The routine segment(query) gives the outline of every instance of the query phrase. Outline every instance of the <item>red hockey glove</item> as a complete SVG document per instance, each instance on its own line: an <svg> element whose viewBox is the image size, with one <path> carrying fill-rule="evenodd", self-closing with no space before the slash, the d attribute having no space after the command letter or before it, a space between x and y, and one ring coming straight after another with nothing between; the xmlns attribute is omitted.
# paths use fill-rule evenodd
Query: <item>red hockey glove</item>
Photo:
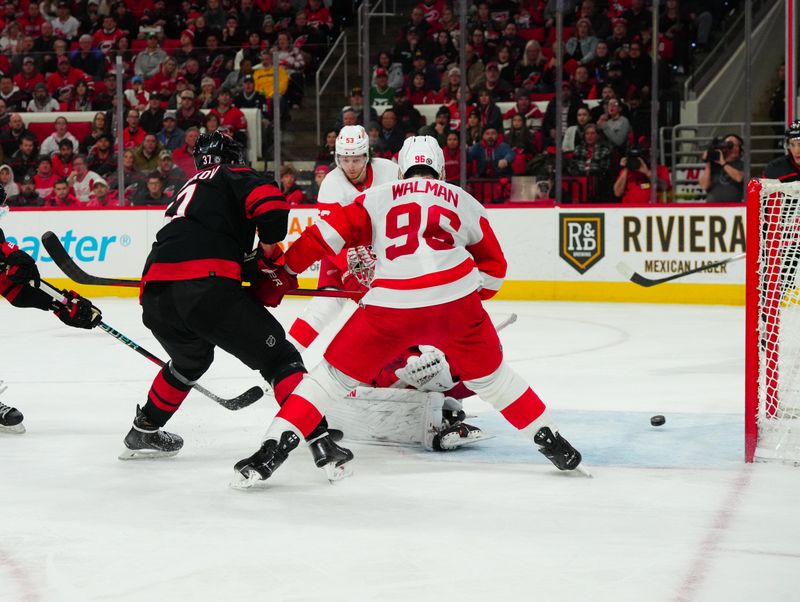
<svg viewBox="0 0 800 602"><path fill-rule="evenodd" d="M38 288L40 284L40 275L34 260L31 256L14 245L9 243L3 243L0 258L0 265L5 267L8 278L15 284L27 284L33 280L33 286Z"/></svg>
<svg viewBox="0 0 800 602"><path fill-rule="evenodd" d="M349 270L346 270L342 276L342 285L345 290L365 294L370 290L362 284L356 275Z"/></svg>
<svg viewBox="0 0 800 602"><path fill-rule="evenodd" d="M60 301L54 301L53 310L56 316L64 323L72 327L87 329L91 329L97 326L102 320L102 312L88 300L84 298L74 291L63 290L64 299Z"/></svg>
<svg viewBox="0 0 800 602"><path fill-rule="evenodd" d="M259 260L259 271L261 277L251 282L251 291L255 298L266 307L277 307L285 295L298 287L297 277L287 271L285 267L263 260Z"/></svg>

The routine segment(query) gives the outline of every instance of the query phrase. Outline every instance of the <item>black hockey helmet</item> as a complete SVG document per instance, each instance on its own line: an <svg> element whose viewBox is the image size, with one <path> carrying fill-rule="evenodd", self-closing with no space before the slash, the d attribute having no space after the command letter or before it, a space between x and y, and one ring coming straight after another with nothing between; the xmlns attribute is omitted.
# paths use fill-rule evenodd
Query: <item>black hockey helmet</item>
<svg viewBox="0 0 800 602"><path fill-rule="evenodd" d="M204 133L199 136L195 145L193 155L196 167L200 169L219 164L230 164L239 165L244 164L244 147L227 132L217 130L211 133Z"/></svg>
<svg viewBox="0 0 800 602"><path fill-rule="evenodd" d="M788 146L789 141L791 140L800 138L800 120L795 120L787 126L784 134L785 142Z"/></svg>

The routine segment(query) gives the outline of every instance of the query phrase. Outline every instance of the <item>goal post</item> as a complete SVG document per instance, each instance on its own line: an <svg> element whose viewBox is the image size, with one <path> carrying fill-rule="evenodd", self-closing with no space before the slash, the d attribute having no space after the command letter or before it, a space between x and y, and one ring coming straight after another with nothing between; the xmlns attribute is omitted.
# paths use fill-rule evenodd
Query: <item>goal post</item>
<svg viewBox="0 0 800 602"><path fill-rule="evenodd" d="M776 460L800 465L800 282L797 278L797 269L800 262L800 183L782 183L776 180L752 180L747 187L747 264L745 384L745 458L748 463L757 460Z"/></svg>

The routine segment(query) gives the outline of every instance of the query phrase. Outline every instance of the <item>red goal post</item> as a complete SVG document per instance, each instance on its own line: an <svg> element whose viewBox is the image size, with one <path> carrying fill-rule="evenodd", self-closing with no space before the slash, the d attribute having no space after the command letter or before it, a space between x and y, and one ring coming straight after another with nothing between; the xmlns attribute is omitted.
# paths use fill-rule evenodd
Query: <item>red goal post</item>
<svg viewBox="0 0 800 602"><path fill-rule="evenodd" d="M745 458L748 463L757 460L776 460L800 465L800 281L797 277L797 269L800 262L800 183L782 183L776 180L751 180L747 193L747 275L745 357Z"/></svg>

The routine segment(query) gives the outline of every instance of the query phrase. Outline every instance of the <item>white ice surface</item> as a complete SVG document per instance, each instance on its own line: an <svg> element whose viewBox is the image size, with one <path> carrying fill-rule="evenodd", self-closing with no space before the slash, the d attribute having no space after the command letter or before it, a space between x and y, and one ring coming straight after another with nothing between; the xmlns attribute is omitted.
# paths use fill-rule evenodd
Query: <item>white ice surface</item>
<svg viewBox="0 0 800 602"><path fill-rule="evenodd" d="M25 413L26 435L0 435L0 601L373 601L511 600L550 601L800 601L800 470L780 465L745 465L742 461L743 309L716 307L494 302L487 307L497 321L516 311L521 319L502 334L507 358L554 410L562 431L582 452L595 477L587 479L559 473L484 404L473 400L466 406L496 439L443 456L406 448L355 445L354 477L332 486L299 448L263 490L244 493L227 488L234 462L253 452L276 407L270 397L241 412L229 412L194 392L168 426L187 440L183 451L173 459L121 463L116 458L137 404L143 401L156 368L106 334L68 329L49 314L0 305L3 360L0 375L10 386L2 398ZM261 381L255 374L221 351L202 383L217 394L232 396ZM164 354L141 323L135 300L99 299L107 322L155 353ZM288 300L277 312L286 326L299 311L303 301ZM666 425L656 430L648 421L655 412L666 415Z"/></svg>

